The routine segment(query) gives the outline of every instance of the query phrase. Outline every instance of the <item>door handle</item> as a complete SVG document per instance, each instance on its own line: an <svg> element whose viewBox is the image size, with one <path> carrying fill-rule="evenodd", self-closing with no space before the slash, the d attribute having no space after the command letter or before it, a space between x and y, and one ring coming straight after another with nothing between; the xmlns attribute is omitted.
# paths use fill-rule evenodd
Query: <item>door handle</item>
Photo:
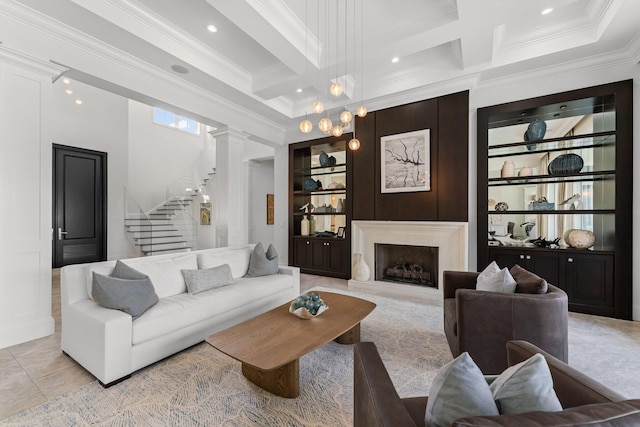
<svg viewBox="0 0 640 427"><path fill-rule="evenodd" d="M58 238L59 240L63 240L63 235L65 235L69 233L65 231L62 231L62 228L58 228Z"/></svg>

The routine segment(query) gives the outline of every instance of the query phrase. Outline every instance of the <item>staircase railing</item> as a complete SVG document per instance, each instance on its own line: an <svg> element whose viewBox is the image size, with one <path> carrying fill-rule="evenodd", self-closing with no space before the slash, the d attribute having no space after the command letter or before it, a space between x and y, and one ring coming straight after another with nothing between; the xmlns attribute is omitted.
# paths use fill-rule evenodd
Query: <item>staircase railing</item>
<svg viewBox="0 0 640 427"><path fill-rule="evenodd" d="M166 199L169 201L174 201L182 205L183 209L177 211L174 217L176 226L179 227L184 236L190 243L194 249L198 249L198 228L200 213L200 203L203 202L207 203L211 201L207 189L207 184L215 173L215 153L213 148L206 148L191 166L185 175L171 184L166 189ZM186 203L187 199L192 203Z"/></svg>
<svg viewBox="0 0 640 427"><path fill-rule="evenodd" d="M182 208L175 211L172 222L175 227L182 236L186 246L194 249L198 249L198 223L191 213L192 209L191 204L185 204L180 200L175 198L170 200L171 201L180 204Z"/></svg>
<svg viewBox="0 0 640 427"><path fill-rule="evenodd" d="M124 202L125 214L124 218L125 224L125 234L129 242L134 249L135 253L139 256L143 255L141 247L136 242L135 238L139 236L149 239L149 243L153 241L152 223L150 218L138 204L132 196L126 186L124 189Z"/></svg>

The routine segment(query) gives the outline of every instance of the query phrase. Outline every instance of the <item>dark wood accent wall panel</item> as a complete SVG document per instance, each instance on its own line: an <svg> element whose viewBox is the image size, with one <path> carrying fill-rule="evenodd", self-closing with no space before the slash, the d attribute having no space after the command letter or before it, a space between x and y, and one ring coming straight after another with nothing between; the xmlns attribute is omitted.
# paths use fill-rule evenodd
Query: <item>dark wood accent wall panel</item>
<svg viewBox="0 0 640 427"><path fill-rule="evenodd" d="M388 109L377 111L375 123L376 129L375 198L375 220L437 220L438 186L438 99L431 99ZM380 138L385 136L420 130L428 128L431 130L430 139L431 191L425 192L401 193L381 193L381 163L383 158L380 145Z"/></svg>
<svg viewBox="0 0 640 427"><path fill-rule="evenodd" d="M438 98L438 173L437 177L438 185L438 212L437 216L439 220L468 222L468 194L469 170L468 166L469 150L468 140L469 130L469 92L466 91Z"/></svg>
<svg viewBox="0 0 640 427"><path fill-rule="evenodd" d="M360 149L353 153L353 161L350 169L353 173L353 219L358 220L450 221L468 221L468 132L469 92L465 91L445 96L399 106L369 113L365 118L356 118L356 134L361 143ZM380 137L419 130L431 129L430 153L431 191L427 192L399 193L381 193L381 168Z"/></svg>
<svg viewBox="0 0 640 427"><path fill-rule="evenodd" d="M363 118L355 116L356 137L361 141L361 146L357 151L353 151L352 163L349 169L353 180L352 187L357 190L352 192L353 203L352 205L353 219L358 220L375 220L375 210L374 200L375 190L374 186L375 182L375 173L376 145L375 129L376 113L372 111Z"/></svg>

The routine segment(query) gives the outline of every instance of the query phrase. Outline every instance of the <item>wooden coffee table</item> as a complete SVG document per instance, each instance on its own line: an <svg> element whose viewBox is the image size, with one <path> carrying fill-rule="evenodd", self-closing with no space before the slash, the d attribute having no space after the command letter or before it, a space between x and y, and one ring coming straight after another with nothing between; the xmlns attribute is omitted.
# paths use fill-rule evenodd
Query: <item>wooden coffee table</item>
<svg viewBox="0 0 640 427"><path fill-rule="evenodd" d="M360 341L360 322L375 308L376 304L356 297L327 292L317 292L330 308L315 319L304 320L288 312L290 302L258 316L210 336L206 341L217 349L242 363L242 372L245 377L258 386L276 395L288 398L299 397L299 358L319 347L333 340L341 344L352 344Z"/></svg>

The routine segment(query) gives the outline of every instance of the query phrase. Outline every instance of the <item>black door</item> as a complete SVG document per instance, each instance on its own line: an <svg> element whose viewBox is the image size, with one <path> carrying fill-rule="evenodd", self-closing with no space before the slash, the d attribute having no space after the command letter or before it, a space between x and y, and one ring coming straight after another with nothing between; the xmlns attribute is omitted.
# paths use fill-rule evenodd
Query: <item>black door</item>
<svg viewBox="0 0 640 427"><path fill-rule="evenodd" d="M107 157L106 153L53 144L53 267L57 268L69 264L102 261L106 259L106 175Z"/></svg>

